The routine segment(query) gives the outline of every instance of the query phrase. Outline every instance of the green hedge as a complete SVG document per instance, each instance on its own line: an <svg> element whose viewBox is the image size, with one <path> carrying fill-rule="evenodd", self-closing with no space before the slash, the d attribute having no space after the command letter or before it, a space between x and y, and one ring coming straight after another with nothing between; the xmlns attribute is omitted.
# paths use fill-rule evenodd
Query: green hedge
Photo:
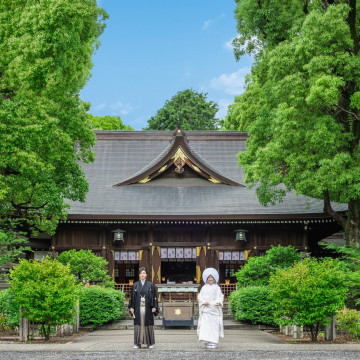
<svg viewBox="0 0 360 360"><path fill-rule="evenodd" d="M11 291L11 289L8 289L0 291L0 314L2 314L6 319L6 323L9 327L13 328L17 326L19 326L19 316L20 318L19 309L20 309L19 305L15 300L15 298Z"/></svg>
<svg viewBox="0 0 360 360"><path fill-rule="evenodd" d="M261 324L276 325L274 319L274 308L270 296L270 292L268 286L253 286L249 287L245 287L231 293L230 298L230 310L232 315L236 320L245 321L255 324Z"/></svg>
<svg viewBox="0 0 360 360"><path fill-rule="evenodd" d="M82 288L80 292L80 326L91 325L90 328L95 328L109 322L115 321L121 319L124 315L124 295L121 291L108 288L104 288L96 286L93 287Z"/></svg>

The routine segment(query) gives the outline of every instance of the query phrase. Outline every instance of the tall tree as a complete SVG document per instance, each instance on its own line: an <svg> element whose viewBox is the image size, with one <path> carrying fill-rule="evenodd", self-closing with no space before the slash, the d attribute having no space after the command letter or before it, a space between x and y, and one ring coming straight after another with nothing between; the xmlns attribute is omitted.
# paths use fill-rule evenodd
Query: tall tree
<svg viewBox="0 0 360 360"><path fill-rule="evenodd" d="M252 88L249 86L246 92L240 95L235 97L234 103L229 106L227 115L223 121L221 121L221 125L223 130L229 130L246 131L251 123L254 119L254 111L258 105L256 101L255 103L257 89L256 87Z"/></svg>
<svg viewBox="0 0 360 360"><path fill-rule="evenodd" d="M131 126L127 125L124 124L121 119L120 116L111 116L107 115L103 116L95 116L91 114L88 114L89 117L92 125L92 129L99 130L134 130Z"/></svg>
<svg viewBox="0 0 360 360"><path fill-rule="evenodd" d="M215 116L219 109L217 104L215 102L206 100L207 94L199 93L191 89L185 89L187 90L180 91L169 100L166 101L164 107L158 110L156 115L152 117L148 120L148 127L143 130L174 130L179 123L184 130L214 130L218 129L218 121Z"/></svg>
<svg viewBox="0 0 360 360"><path fill-rule="evenodd" d="M348 242L360 244L360 155L359 150L360 128L360 67L359 44L359 10L356 0L274 0L253 0L237 1L236 11L237 28L240 35L234 43L236 56L251 52L256 53L256 60L252 68L246 92L252 91L253 95L246 103L253 119L248 129L250 137L247 142L247 152L239 155L239 165L245 167L247 184L251 186L258 185L257 194L262 205L281 201L287 191L294 190L298 193L324 200L324 212L334 217L346 231ZM333 210L331 202L348 203L348 211L346 217Z"/></svg>
<svg viewBox="0 0 360 360"><path fill-rule="evenodd" d="M68 206L64 199L84 201L89 186L78 161L88 162L94 160L91 148L96 141L86 111L86 106L79 96L79 92L89 78L92 65L91 58L94 51L99 45L98 38L104 29L104 21L107 17L106 12L97 7L96 0L1 0L0 5L0 231L11 239L20 230L28 234L45 231L51 234L55 229L59 219L64 218Z"/></svg>

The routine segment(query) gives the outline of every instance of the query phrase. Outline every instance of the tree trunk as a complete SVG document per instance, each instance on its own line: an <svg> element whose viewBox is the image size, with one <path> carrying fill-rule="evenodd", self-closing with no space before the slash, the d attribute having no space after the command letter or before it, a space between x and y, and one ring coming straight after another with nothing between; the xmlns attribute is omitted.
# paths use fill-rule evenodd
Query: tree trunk
<svg viewBox="0 0 360 360"><path fill-rule="evenodd" d="M360 199L356 199L358 200L353 200L349 201L348 206L348 215L346 227L346 234L347 244L355 244L360 247Z"/></svg>

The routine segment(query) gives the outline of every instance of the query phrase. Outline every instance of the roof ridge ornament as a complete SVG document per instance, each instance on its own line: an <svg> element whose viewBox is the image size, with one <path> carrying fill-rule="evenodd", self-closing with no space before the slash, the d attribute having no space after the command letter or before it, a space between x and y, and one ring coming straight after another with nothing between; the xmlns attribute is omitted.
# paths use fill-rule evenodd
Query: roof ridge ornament
<svg viewBox="0 0 360 360"><path fill-rule="evenodd" d="M177 127L174 131L173 133L173 137L170 141L170 142L174 140L177 137L183 137L184 139L184 141L188 142L186 134L186 132L182 129L181 124L182 123L178 122Z"/></svg>

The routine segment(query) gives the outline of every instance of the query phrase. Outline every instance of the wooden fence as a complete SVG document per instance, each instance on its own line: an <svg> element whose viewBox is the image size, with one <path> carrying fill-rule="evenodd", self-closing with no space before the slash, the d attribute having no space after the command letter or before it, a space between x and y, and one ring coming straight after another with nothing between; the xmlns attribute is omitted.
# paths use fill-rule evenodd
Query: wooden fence
<svg viewBox="0 0 360 360"><path fill-rule="evenodd" d="M163 296L165 301L191 301L192 297L191 298L192 294L170 294L164 293ZM224 299L227 301L231 292L237 290L237 285L235 284L230 284L220 283L219 285L224 295ZM130 297L131 291L133 285L132 284L124 283L118 283L120 284L116 284L114 288L121 291L125 293L125 300L127 300L128 301Z"/></svg>

